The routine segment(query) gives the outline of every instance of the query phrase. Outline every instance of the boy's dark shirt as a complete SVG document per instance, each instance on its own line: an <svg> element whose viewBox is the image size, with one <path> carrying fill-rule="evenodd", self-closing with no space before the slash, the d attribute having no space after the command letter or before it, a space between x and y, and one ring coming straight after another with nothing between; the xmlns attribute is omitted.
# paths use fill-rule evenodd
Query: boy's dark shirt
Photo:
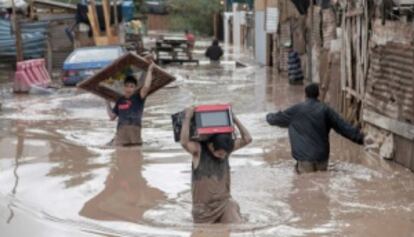
<svg viewBox="0 0 414 237"><path fill-rule="evenodd" d="M118 116L118 127L125 125L132 125L141 126L144 106L145 102L145 98L143 99L142 99L139 93L135 93L129 98L125 98L127 97L123 96L117 100L115 105L112 112Z"/></svg>

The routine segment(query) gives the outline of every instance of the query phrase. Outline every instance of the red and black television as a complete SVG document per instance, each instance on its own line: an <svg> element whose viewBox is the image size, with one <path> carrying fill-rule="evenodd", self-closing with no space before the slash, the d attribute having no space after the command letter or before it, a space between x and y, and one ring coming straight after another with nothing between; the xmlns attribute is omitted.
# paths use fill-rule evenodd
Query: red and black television
<svg viewBox="0 0 414 237"><path fill-rule="evenodd" d="M208 139L212 135L217 134L228 133L232 133L235 131L233 123L232 113L230 104L217 104L215 105L204 105L196 106L194 110L194 115L193 119L191 123L190 134L192 140L202 141ZM172 115L174 134L175 141L178 142L180 139L181 128L184 117L184 111L176 114Z"/></svg>

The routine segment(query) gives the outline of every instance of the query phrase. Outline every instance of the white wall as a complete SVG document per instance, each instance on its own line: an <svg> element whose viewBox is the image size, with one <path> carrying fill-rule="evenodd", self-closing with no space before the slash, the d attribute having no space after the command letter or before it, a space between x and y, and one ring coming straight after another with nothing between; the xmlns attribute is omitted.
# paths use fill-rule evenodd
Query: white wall
<svg viewBox="0 0 414 237"><path fill-rule="evenodd" d="M239 4L235 3L233 5L233 50L236 58L237 57L238 57L240 53L241 45L241 28L242 20L241 15L239 11L237 11L237 7L238 5Z"/></svg>
<svg viewBox="0 0 414 237"><path fill-rule="evenodd" d="M266 65L267 63L267 51L266 53L267 47L267 36L264 28L265 20L265 12L263 11L256 11L255 14L255 53L256 61L260 63L261 64Z"/></svg>

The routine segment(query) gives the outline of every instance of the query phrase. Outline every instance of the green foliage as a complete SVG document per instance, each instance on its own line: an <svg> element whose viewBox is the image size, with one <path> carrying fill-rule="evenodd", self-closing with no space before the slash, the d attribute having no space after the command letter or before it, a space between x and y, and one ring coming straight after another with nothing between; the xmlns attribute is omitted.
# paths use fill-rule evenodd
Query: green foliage
<svg viewBox="0 0 414 237"><path fill-rule="evenodd" d="M136 12L137 12L141 13L145 11L145 6L144 2L146 1L143 0L136 0L132 1L134 2Z"/></svg>
<svg viewBox="0 0 414 237"><path fill-rule="evenodd" d="M220 4L220 0L168 0L169 9L170 9L171 24L172 30L181 31L187 29L196 33L196 34L209 35L213 34L213 15L221 11L223 6Z"/></svg>

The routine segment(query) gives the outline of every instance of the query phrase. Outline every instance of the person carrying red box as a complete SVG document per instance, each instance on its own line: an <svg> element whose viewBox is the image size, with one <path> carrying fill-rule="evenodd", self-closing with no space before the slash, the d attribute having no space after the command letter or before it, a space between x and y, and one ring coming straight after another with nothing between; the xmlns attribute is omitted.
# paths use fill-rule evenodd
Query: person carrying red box
<svg viewBox="0 0 414 237"><path fill-rule="evenodd" d="M234 123L240 132L241 138L234 139L232 133L221 133L212 135L209 139L201 141L195 141L191 140L190 128L194 113L194 108L188 108L185 112L185 116L181 130L180 141L183 148L192 155L192 198L193 202L192 215L195 223L240 223L242 219L239 206L232 198L230 190L231 177L229 161L230 154L235 151L242 148L252 142L252 138L248 130L244 127L236 116L232 115Z"/></svg>

